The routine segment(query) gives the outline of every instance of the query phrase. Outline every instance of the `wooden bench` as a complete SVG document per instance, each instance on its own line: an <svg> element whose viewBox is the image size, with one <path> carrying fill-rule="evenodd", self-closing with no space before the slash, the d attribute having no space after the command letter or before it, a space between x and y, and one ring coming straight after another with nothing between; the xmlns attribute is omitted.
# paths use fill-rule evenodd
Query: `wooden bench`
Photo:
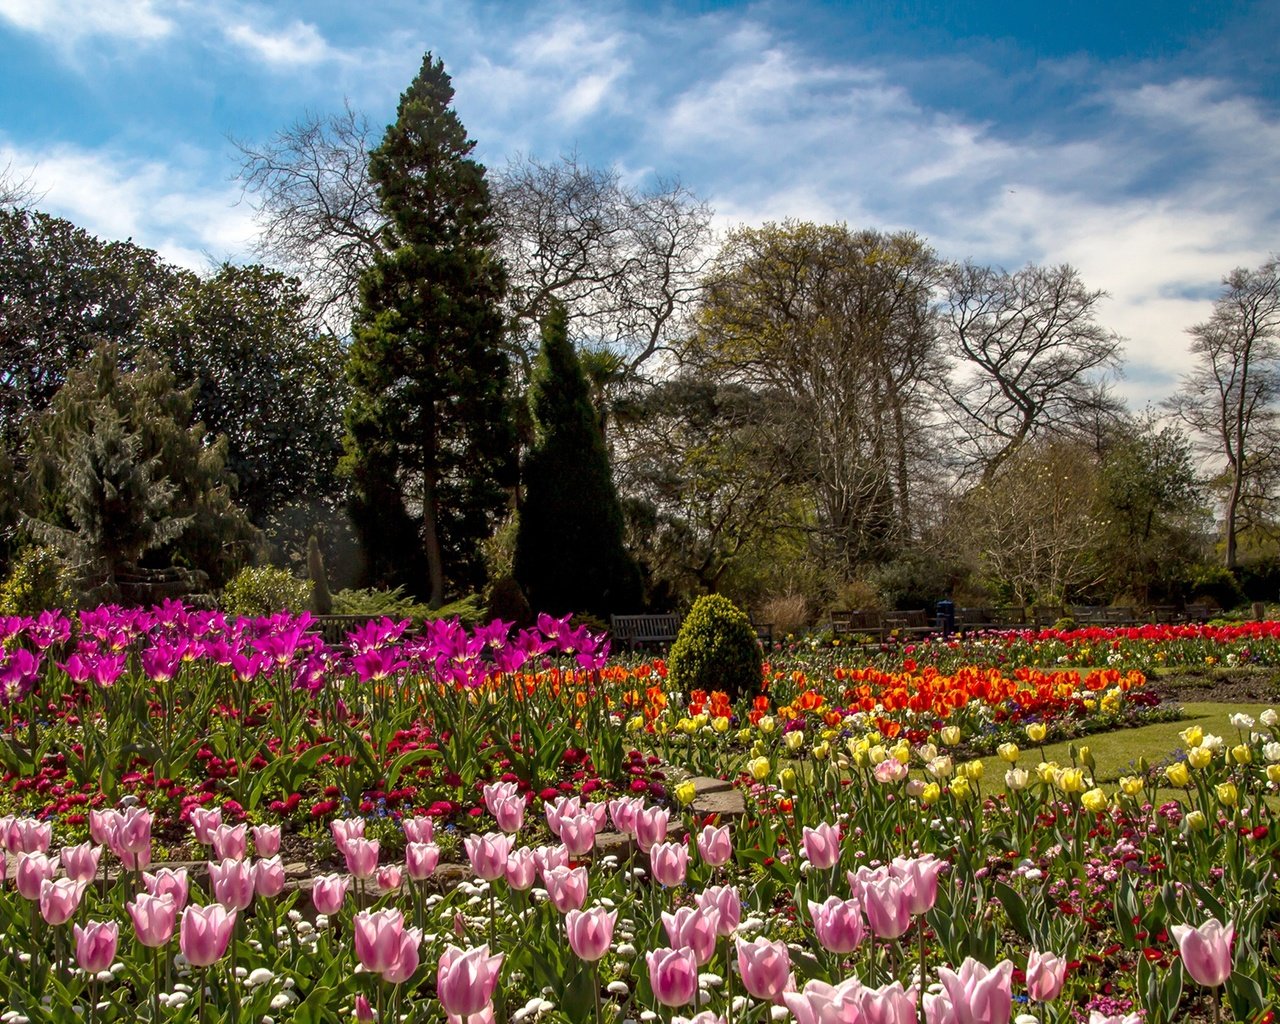
<svg viewBox="0 0 1280 1024"><path fill-rule="evenodd" d="M681 616L674 614L647 614L643 615L611 615L610 628L614 641L632 651L643 646L652 645L656 647L670 645L677 637L681 623Z"/></svg>
<svg viewBox="0 0 1280 1024"><path fill-rule="evenodd" d="M773 623L758 623L752 620L752 627L755 632L757 640L765 647L771 646L773 642Z"/></svg>
<svg viewBox="0 0 1280 1024"><path fill-rule="evenodd" d="M1136 625L1139 621L1135 608L1119 606L1073 606L1072 611L1072 617L1078 625L1119 626Z"/></svg>
<svg viewBox="0 0 1280 1024"><path fill-rule="evenodd" d="M1210 605L1203 603L1193 603L1186 606L1184 612L1184 619L1189 623L1207 623L1213 616L1213 610Z"/></svg>
<svg viewBox="0 0 1280 1024"><path fill-rule="evenodd" d="M837 638L859 635L866 635L879 639L883 634L883 627L880 613L873 610L849 610L833 610L829 615L832 634Z"/></svg>
<svg viewBox="0 0 1280 1024"><path fill-rule="evenodd" d="M901 639L924 636L938 631L935 623L924 609L886 612L882 619L884 632L888 637Z"/></svg>
<svg viewBox="0 0 1280 1024"><path fill-rule="evenodd" d="M1050 629L1061 619L1065 617L1064 609L1059 606L1044 606L1034 608L1030 617L1030 622L1036 629Z"/></svg>
<svg viewBox="0 0 1280 1024"><path fill-rule="evenodd" d="M313 630L319 633L329 646L335 646L345 643L350 633L370 622L381 621L386 615L347 614L330 614L312 616Z"/></svg>

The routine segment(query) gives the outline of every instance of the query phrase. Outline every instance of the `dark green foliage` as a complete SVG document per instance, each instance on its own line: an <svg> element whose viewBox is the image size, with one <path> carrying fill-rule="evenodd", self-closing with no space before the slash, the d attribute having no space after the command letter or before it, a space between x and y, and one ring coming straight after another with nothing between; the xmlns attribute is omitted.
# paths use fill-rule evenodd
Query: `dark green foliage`
<svg viewBox="0 0 1280 1024"><path fill-rule="evenodd" d="M405 584L439 608L447 590L472 590L484 582L479 547L507 507L506 490L515 484L515 439L507 402L508 362L503 350L505 273L493 250L496 241L483 167L469 157L474 147L452 107L453 89L442 64L428 54L416 79L401 97L397 119L370 157L370 174L388 222L381 251L361 280L361 304L355 317L347 372L354 392L346 413L346 454L342 464L353 486L353 517L366 552L369 578Z"/></svg>
<svg viewBox="0 0 1280 1024"><path fill-rule="evenodd" d="M520 511L513 571L534 611L559 615L571 612L586 612L603 618L612 613L636 611L642 598L639 571L623 545L624 524L598 419L581 366L567 334L565 307L555 303L543 324L541 354L531 384L531 405L537 436L523 466L524 498Z"/></svg>
<svg viewBox="0 0 1280 1024"><path fill-rule="evenodd" d="M518 582L512 576L503 576L496 580L491 587L485 617L490 621L497 619L514 623L517 628L526 628L534 624L535 616L527 599Z"/></svg>
<svg viewBox="0 0 1280 1024"><path fill-rule="evenodd" d="M312 589L309 581L298 579L285 570L270 566L246 567L228 583L222 594L221 607L226 612L249 617L268 616L282 611L299 612L307 608Z"/></svg>
<svg viewBox="0 0 1280 1024"><path fill-rule="evenodd" d="M59 609L68 611L75 607L72 575L66 564L51 547L33 546L24 549L19 553L9 575L0 586L0 615L33 615L47 609Z"/></svg>
<svg viewBox="0 0 1280 1024"><path fill-rule="evenodd" d="M310 610L319 615L331 615L333 608L333 597L329 588L323 555L317 537L313 535L308 538L307 551L307 564L308 576L311 586L311 595Z"/></svg>
<svg viewBox="0 0 1280 1024"><path fill-rule="evenodd" d="M1245 596L1232 571L1220 565L1202 564L1191 569L1186 581L1186 598L1188 602L1198 602L1207 601L1224 610L1231 610L1244 602Z"/></svg>
<svg viewBox="0 0 1280 1024"><path fill-rule="evenodd" d="M333 598L333 613L344 615L361 615L375 617L387 617L397 620L407 618L420 622L430 610L407 595L403 587L399 586L389 590L382 590L373 588L345 589L336 593Z"/></svg>
<svg viewBox="0 0 1280 1024"><path fill-rule="evenodd" d="M722 595L704 595L697 600L684 622L668 656L668 678L673 685L687 693L698 688L707 691L720 690L726 692L731 699L760 690L762 675L762 656L760 646L747 614Z"/></svg>

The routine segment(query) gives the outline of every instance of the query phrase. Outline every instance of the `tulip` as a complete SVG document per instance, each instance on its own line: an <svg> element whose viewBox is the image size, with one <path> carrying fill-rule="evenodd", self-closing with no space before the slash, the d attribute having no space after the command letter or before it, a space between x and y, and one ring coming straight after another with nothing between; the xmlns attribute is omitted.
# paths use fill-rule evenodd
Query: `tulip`
<svg viewBox="0 0 1280 1024"><path fill-rule="evenodd" d="M706 825L697 838L697 848L700 856L704 863L711 867L721 867L732 858L733 848L728 824L716 828Z"/></svg>
<svg viewBox="0 0 1280 1024"><path fill-rule="evenodd" d="M794 989L794 978L792 974L788 950L784 943L771 941L761 936L747 943L739 937L736 941L737 960L744 987L748 993L756 998L779 1003L782 992Z"/></svg>
<svg viewBox="0 0 1280 1024"><path fill-rule="evenodd" d="M281 830L280 826L265 825L253 826L252 832L255 852L258 857L271 857L278 854L281 846Z"/></svg>
<svg viewBox="0 0 1280 1024"><path fill-rule="evenodd" d="M367 997L362 994L358 994L355 998L354 1015L358 1024L372 1024L377 1018L374 1010Z"/></svg>
<svg viewBox="0 0 1280 1024"><path fill-rule="evenodd" d="M1029 998L1039 1002L1047 1002L1057 999L1061 992L1064 983L1067 964L1066 960L1051 953L1033 951L1029 954L1026 972L1026 984Z"/></svg>
<svg viewBox="0 0 1280 1024"><path fill-rule="evenodd" d="M379 892L386 893L398 890L402 884L403 876L401 868L396 865L385 865L378 868L375 875L375 881Z"/></svg>
<svg viewBox="0 0 1280 1024"><path fill-rule="evenodd" d="M693 951L699 967L705 966L714 956L718 935L718 913L715 909L691 908L686 906L678 908L674 913L662 912L661 919L670 943L675 948L687 947Z"/></svg>
<svg viewBox="0 0 1280 1024"><path fill-rule="evenodd" d="M440 849L434 843L410 841L405 848L406 872L413 881L421 881L430 877L435 871L439 861Z"/></svg>
<svg viewBox="0 0 1280 1024"><path fill-rule="evenodd" d="M864 936L862 909L857 900L842 901L838 896L830 896L822 905L810 900L808 906L819 943L828 951L848 954L858 947Z"/></svg>
<svg viewBox="0 0 1280 1024"><path fill-rule="evenodd" d="M682 844L674 842L651 845L649 850L651 869L654 879L664 886L674 887L683 884L687 875L688 859L688 848Z"/></svg>
<svg viewBox="0 0 1280 1024"><path fill-rule="evenodd" d="M544 803L544 816L551 831L559 838L562 824L566 818L576 816L581 810L581 804L579 799L575 797L558 797L555 801Z"/></svg>
<svg viewBox="0 0 1280 1024"><path fill-rule="evenodd" d="M184 910L181 921L179 943L183 955L193 967L208 967L215 963L225 954L236 920L236 912L216 903L205 907L189 906Z"/></svg>
<svg viewBox="0 0 1280 1024"><path fill-rule="evenodd" d="M353 943L356 956L365 970L381 974L394 967L399 957L402 938L404 934L404 920L400 911L393 909L385 909L380 911L363 910L355 914L353 920Z"/></svg>
<svg viewBox="0 0 1280 1024"><path fill-rule="evenodd" d="M286 878L284 867L279 856L272 857L258 860L253 867L253 884L257 895L266 898L272 898L279 895L284 890Z"/></svg>
<svg viewBox="0 0 1280 1024"><path fill-rule="evenodd" d="M1200 985L1213 988L1222 985L1232 972L1232 954L1231 947L1234 935L1234 925L1224 925L1213 917L1196 927L1185 924L1175 925L1171 930L1180 952L1187 974Z"/></svg>
<svg viewBox="0 0 1280 1024"><path fill-rule="evenodd" d="M589 802L583 805L582 813L590 814L595 820L597 834L607 828L609 821L609 811L608 802L602 801L597 802Z"/></svg>
<svg viewBox="0 0 1280 1024"><path fill-rule="evenodd" d="M361 818L350 818L348 819L335 819L330 822L331 833L338 851L345 855L347 845L350 840L364 837L365 821Z"/></svg>
<svg viewBox="0 0 1280 1024"><path fill-rule="evenodd" d="M905 887L909 913L913 916L918 916L926 913L933 908L937 897L938 877L947 866L947 862L938 859L931 854L915 858L895 858L890 865L890 874L906 883Z"/></svg>
<svg viewBox="0 0 1280 1024"><path fill-rule="evenodd" d="M945 991L945 999L951 1006L950 1020L958 1024L1008 1024L1011 1016L1012 1002L1011 979L1013 963L1005 959L990 969L972 958L966 958L958 972L942 966L938 970L938 977ZM926 997L926 1005L934 997Z"/></svg>
<svg viewBox="0 0 1280 1024"><path fill-rule="evenodd" d="M28 900L35 901L40 899L42 883L52 879L59 867L59 859L55 857L50 859L44 853L32 853L19 854L15 874L15 884L19 895Z"/></svg>
<svg viewBox="0 0 1280 1024"><path fill-rule="evenodd" d="M222 815L219 809L197 808L192 809L189 816L196 840L202 845L212 845L214 832L222 823Z"/></svg>
<svg viewBox="0 0 1280 1024"><path fill-rule="evenodd" d="M596 822L593 815L584 813L561 821L560 837L571 857L577 858L589 853L595 844L596 832Z"/></svg>
<svg viewBox="0 0 1280 1024"><path fill-rule="evenodd" d="M643 806L643 801L638 798L627 797L610 800L607 805L610 817L617 831L625 835L634 835L636 828L636 816Z"/></svg>
<svg viewBox="0 0 1280 1024"><path fill-rule="evenodd" d="M514 834L519 832L523 825L526 803L523 797L512 795L498 798L489 808L499 827L505 833Z"/></svg>
<svg viewBox="0 0 1280 1024"><path fill-rule="evenodd" d="M496 817L495 807L501 800L519 797L519 785L515 782L496 782L485 784L482 788L482 796L486 807L492 815Z"/></svg>
<svg viewBox="0 0 1280 1024"><path fill-rule="evenodd" d="M158 948L167 944L171 939L177 923L177 909L173 897L169 895L156 896L149 893L141 893L132 901L126 904L126 908L133 922L135 934L140 944L150 948Z"/></svg>
<svg viewBox="0 0 1280 1024"><path fill-rule="evenodd" d="M586 868L580 867L572 869L560 865L546 872L544 879L550 900L559 913L566 913L571 909L581 909L585 901L588 888L588 876Z"/></svg>
<svg viewBox="0 0 1280 1024"><path fill-rule="evenodd" d="M1091 1009L1088 1024L1143 1024L1143 1019L1140 1013L1108 1015Z"/></svg>
<svg viewBox="0 0 1280 1024"><path fill-rule="evenodd" d="M39 904L41 914L48 924L55 926L64 924L74 916L79 907L89 882L83 880L79 881L67 878L52 880L46 878L40 883Z"/></svg>
<svg viewBox="0 0 1280 1024"><path fill-rule="evenodd" d="M916 1001L916 992L914 988L904 990L901 983L897 981L877 989L865 987L858 991L857 998L862 1024L915 1024L917 1016Z"/></svg>
<svg viewBox="0 0 1280 1024"><path fill-rule="evenodd" d="M92 842L100 846L106 846L112 822L121 816L117 810L109 808L101 810L89 810L89 829ZM7 848L7 837L4 841ZM193 811L193 815L197 812Z"/></svg>
<svg viewBox="0 0 1280 1024"><path fill-rule="evenodd" d="M188 899L189 887L187 872L185 868L174 869L162 868L153 873L144 873L142 877L145 889L150 894L156 896L170 896L174 904L175 912L180 913L186 905Z"/></svg>
<svg viewBox="0 0 1280 1024"><path fill-rule="evenodd" d="M694 999L698 986L698 967L693 951L687 948L675 949L667 947L653 950L646 953L650 984L655 997L662 1006L674 1007L686 1005Z"/></svg>
<svg viewBox="0 0 1280 1024"><path fill-rule="evenodd" d="M401 935L394 962L382 973L383 980L391 984L401 984L409 980L416 971L420 963L420 947L422 939L421 930L414 928L406 928Z"/></svg>
<svg viewBox="0 0 1280 1024"><path fill-rule="evenodd" d="M209 862L208 868L215 901L230 910L235 911L247 908L252 902L254 895L254 870L248 863L231 859L226 859L220 862Z"/></svg>
<svg viewBox="0 0 1280 1024"><path fill-rule="evenodd" d="M642 852L647 852L655 845L665 841L669 824L669 813L665 808L649 807L638 810L635 819L635 832L637 844Z"/></svg>
<svg viewBox="0 0 1280 1024"><path fill-rule="evenodd" d="M545 883L546 876L551 869L557 867L567 867L570 859L566 848L562 844L552 847L541 847L534 849L533 854L538 871Z"/></svg>
<svg viewBox="0 0 1280 1024"><path fill-rule="evenodd" d="M448 946L438 961L437 995L446 1013L466 1021L468 1017L480 1013L489 1006L498 981L504 958L503 954L490 956L487 944L474 949L464 951L453 945Z"/></svg>
<svg viewBox="0 0 1280 1024"><path fill-rule="evenodd" d="M78 965L89 974L96 974L109 969L116 955L118 943L118 925L114 922L107 923L87 921L84 928L77 924L73 928L75 939L75 954Z"/></svg>
<svg viewBox="0 0 1280 1024"><path fill-rule="evenodd" d="M92 881L97 874L102 848L86 842L76 846L64 846L58 856L68 877L74 880Z"/></svg>
<svg viewBox="0 0 1280 1024"><path fill-rule="evenodd" d="M469 835L464 840L464 846L473 871L481 879L491 882L503 877L512 843L510 836L500 833L487 833L483 835Z"/></svg>
<svg viewBox="0 0 1280 1024"><path fill-rule="evenodd" d="M522 847L509 853L505 874L508 885L514 890L523 891L530 889L536 879L537 865L533 850L527 847Z"/></svg>
<svg viewBox="0 0 1280 1024"><path fill-rule="evenodd" d="M717 932L722 938L731 935L737 928L741 919L741 900L737 888L732 886L713 886L695 895L695 901L698 907L705 910L714 909L717 913Z"/></svg>
<svg viewBox="0 0 1280 1024"><path fill-rule="evenodd" d="M152 815L144 809L137 807L130 807L112 822L107 834L107 845L128 870L143 870L150 864Z"/></svg>
<svg viewBox="0 0 1280 1024"><path fill-rule="evenodd" d="M220 860L243 860L247 854L247 825L241 824L234 827L221 825L212 831L212 844L215 856Z"/></svg>
<svg viewBox="0 0 1280 1024"><path fill-rule="evenodd" d="M565 927L570 949L583 961L594 962L600 959L607 953L612 941L618 911L609 911L601 906L596 906L587 911L571 910L565 915Z"/></svg>
<svg viewBox="0 0 1280 1024"><path fill-rule="evenodd" d="M343 853L348 871L357 879L366 879L373 876L377 868L380 845L379 840L367 840L360 836L352 836L344 839L344 846L340 848Z"/></svg>
<svg viewBox="0 0 1280 1024"><path fill-rule="evenodd" d="M910 925L910 909L911 903L906 882L893 876L866 881L862 888L862 902L871 931L879 938L896 939L906 932Z"/></svg>
<svg viewBox="0 0 1280 1024"><path fill-rule="evenodd" d="M314 879L311 889L311 898L316 911L321 914L330 915L338 913L343 905L351 883L350 877L336 874L319 875Z"/></svg>
<svg viewBox="0 0 1280 1024"><path fill-rule="evenodd" d="M431 818L424 816L403 819L402 824L407 842L424 843L432 843L434 824Z"/></svg>
<svg viewBox="0 0 1280 1024"><path fill-rule="evenodd" d="M805 984L803 992L784 992L781 998L799 1024L858 1024L862 1018L858 1003L858 995L862 987L860 981L851 978L834 986L818 980L811 980Z"/></svg>
<svg viewBox="0 0 1280 1024"><path fill-rule="evenodd" d="M802 832L802 844L805 856L816 870L828 870L836 866L840 861L841 853L839 829L827 823L820 823L815 828L805 827Z"/></svg>
<svg viewBox="0 0 1280 1024"><path fill-rule="evenodd" d="M52 840L52 823L26 818L12 820L7 829L6 848L15 854L30 853L47 854Z"/></svg>

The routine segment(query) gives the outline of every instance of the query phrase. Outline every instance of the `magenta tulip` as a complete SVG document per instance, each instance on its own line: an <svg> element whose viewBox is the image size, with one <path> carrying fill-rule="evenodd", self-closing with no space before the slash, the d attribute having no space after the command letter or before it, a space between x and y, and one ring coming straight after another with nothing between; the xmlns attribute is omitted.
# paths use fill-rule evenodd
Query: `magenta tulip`
<svg viewBox="0 0 1280 1024"><path fill-rule="evenodd" d="M253 866L253 882L256 895L266 898L272 898L278 896L284 890L286 879L285 869L279 856L273 856L255 862Z"/></svg>
<svg viewBox="0 0 1280 1024"><path fill-rule="evenodd" d="M661 918L670 943L674 948L687 947L693 950L697 962L700 967L705 966L714 955L718 938L718 911L714 909L693 908L685 906L679 908L672 913L662 912Z"/></svg>
<svg viewBox="0 0 1280 1024"><path fill-rule="evenodd" d="M503 954L491 956L487 945L464 951L450 944L438 960L437 995L446 1013L464 1019L480 1013L489 1006L498 981L504 958Z"/></svg>
<svg viewBox="0 0 1280 1024"><path fill-rule="evenodd" d="M17 890L20 896L32 902L40 899L42 883L53 878L59 867L58 857L50 858L42 853L23 853L18 856L14 877Z"/></svg>
<svg viewBox="0 0 1280 1024"><path fill-rule="evenodd" d="M251 904L254 896L254 870L247 862L230 859L226 859L220 862L209 862L208 867L211 884L215 901L231 911L243 910Z"/></svg>
<svg viewBox="0 0 1280 1024"><path fill-rule="evenodd" d="M805 856L814 868L820 870L829 870L839 863L841 856L840 836L838 828L828 823L821 823L813 828L805 827L802 831L802 844Z"/></svg>
<svg viewBox="0 0 1280 1024"><path fill-rule="evenodd" d="M586 911L570 910L565 917L565 928L570 947L576 956L585 961L592 962L599 960L607 953L612 941L618 911L609 911L599 905Z"/></svg>
<svg viewBox="0 0 1280 1024"><path fill-rule="evenodd" d="M439 847L433 843L427 842L416 842L410 841L405 848L406 872L413 881L421 881L430 877L435 871L438 864L440 853Z"/></svg>
<svg viewBox="0 0 1280 1024"><path fill-rule="evenodd" d="M258 857L272 857L279 853L281 845L281 826L259 825L253 827L252 832L255 852Z"/></svg>
<svg viewBox="0 0 1280 1024"><path fill-rule="evenodd" d="M360 836L351 836L344 841L344 846L340 848L344 856L348 872L357 879L367 879L372 877L377 869L380 846L379 840L368 840Z"/></svg>
<svg viewBox="0 0 1280 1024"><path fill-rule="evenodd" d="M831 896L824 903L808 902L808 906L818 941L828 951L848 954L858 947L865 935L861 905L855 900L842 900L837 896Z"/></svg>
<svg viewBox="0 0 1280 1024"><path fill-rule="evenodd" d="M87 842L74 846L64 846L58 855L68 877L74 880L92 881L96 876L99 866L102 847Z"/></svg>
<svg viewBox="0 0 1280 1024"><path fill-rule="evenodd" d="M41 882L39 905L41 915L48 924L58 926L67 923L76 913L89 883L83 880L79 881L68 878L53 880L45 879Z"/></svg>
<svg viewBox="0 0 1280 1024"><path fill-rule="evenodd" d="M243 860L247 854L247 825L241 824L233 827L223 824L212 831L212 844L215 856L219 860Z"/></svg>
<svg viewBox="0 0 1280 1024"><path fill-rule="evenodd" d="M956 1024L1006 1024L1010 1021L1012 1004L1011 978L1014 964L1005 959L990 969L972 958L966 958L958 972L942 966L937 971L946 995L939 997L926 996L926 1011L931 1000L938 998L945 999L950 1005L950 1016L943 1016Z"/></svg>
<svg viewBox="0 0 1280 1024"><path fill-rule="evenodd" d="M117 951L118 941L118 925L114 922L107 923L87 921L84 928L77 924L73 928L75 940L75 955L77 963L82 969L91 974L107 971L111 967Z"/></svg>
<svg viewBox="0 0 1280 1024"><path fill-rule="evenodd" d="M1234 935L1234 925L1224 925L1213 917L1196 927L1185 924L1172 926L1171 931L1177 943L1187 974L1200 985L1207 987L1215 987L1223 985L1232 972L1232 943Z"/></svg>
<svg viewBox="0 0 1280 1024"><path fill-rule="evenodd" d="M732 886L713 886L695 895L696 905L703 909L715 909L717 913L717 932L722 938L733 934L739 926L741 918L741 899L737 888Z"/></svg>
<svg viewBox="0 0 1280 1024"><path fill-rule="evenodd" d="M236 920L236 911L228 909L218 902L205 907L189 906L184 910L181 920L179 943L183 955L193 967L208 967L215 963L225 954Z"/></svg>
<svg viewBox="0 0 1280 1024"><path fill-rule="evenodd" d="M688 861L688 849L684 844L676 842L661 842L649 847L651 871L655 880L664 886L673 887L683 884L687 875Z"/></svg>
<svg viewBox="0 0 1280 1024"><path fill-rule="evenodd" d="M145 889L152 895L159 896L169 895L173 901L176 912L180 913L186 906L189 890L189 882L186 868L171 869L162 868L153 873L144 873L142 877Z"/></svg>
<svg viewBox="0 0 1280 1024"><path fill-rule="evenodd" d="M140 893L133 901L126 904L126 908L133 922L135 934L140 944L150 948L157 948L166 945L172 938L177 922L177 909L173 897L169 895L157 896L147 893Z"/></svg>
<svg viewBox="0 0 1280 1024"><path fill-rule="evenodd" d="M1033 951L1029 954L1026 972L1026 985L1029 998L1039 1002L1048 1002L1057 999L1060 994L1064 984L1067 963L1065 959L1054 954Z"/></svg>
<svg viewBox="0 0 1280 1024"><path fill-rule="evenodd" d="M693 950L686 948L675 949L666 947L653 950L646 953L650 984L655 998L663 1006L676 1007L688 1004L695 998L698 986L698 967Z"/></svg>
<svg viewBox="0 0 1280 1024"><path fill-rule="evenodd" d="M587 896L589 882L586 867L571 868L561 866L553 868L545 874L544 881L550 900L557 911L563 914L572 909L581 909Z"/></svg>
<svg viewBox="0 0 1280 1024"><path fill-rule="evenodd" d="M729 861L733 853L733 848L728 824L716 828L706 825L697 838L697 847L699 855L705 864L712 867L721 867Z"/></svg>
<svg viewBox="0 0 1280 1024"><path fill-rule="evenodd" d="M782 942L769 940L761 936L747 943L740 938L736 940L737 960L744 987L755 998L780 1003L782 993L795 988L787 946Z"/></svg>
<svg viewBox="0 0 1280 1024"><path fill-rule="evenodd" d="M340 911L345 901L351 882L350 877L336 874L319 875L314 879L311 889L312 902L317 912L326 915L333 915Z"/></svg>
<svg viewBox="0 0 1280 1024"><path fill-rule="evenodd" d="M503 877L512 844L511 837L502 833L487 833L483 835L469 835L464 840L464 847L474 873L483 880L491 882Z"/></svg>

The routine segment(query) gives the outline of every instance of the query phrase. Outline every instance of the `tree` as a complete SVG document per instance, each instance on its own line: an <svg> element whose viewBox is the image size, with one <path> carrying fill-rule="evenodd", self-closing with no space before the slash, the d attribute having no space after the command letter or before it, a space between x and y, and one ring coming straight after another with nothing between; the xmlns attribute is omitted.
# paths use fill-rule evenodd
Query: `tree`
<svg viewBox="0 0 1280 1024"><path fill-rule="evenodd" d="M191 420L192 396L175 388L173 375L154 354L142 350L137 357L138 369L122 372L115 345L101 345L84 369L73 371L48 408L33 425L28 443L27 508L23 526L43 542L57 547L85 579L94 579L105 586L106 596L117 594L116 580L123 569L180 565L203 571L219 586L246 560L257 537L230 497L232 481L224 469L225 441L205 445L202 427Z"/></svg>
<svg viewBox="0 0 1280 1024"><path fill-rule="evenodd" d="M508 362L502 348L505 275L497 255L484 167L469 157L474 147L452 107L453 89L442 63L428 54L417 77L400 99L397 119L370 158L370 175L377 188L386 222L376 260L363 276L348 363L353 396L346 413L347 438L345 462L355 493L355 518L374 576L391 577L405 562L405 532L412 526L425 559L426 578L411 581L438 608L448 586L478 587L484 572L478 549L507 505L504 488L513 486L515 441L507 400Z"/></svg>
<svg viewBox="0 0 1280 1024"><path fill-rule="evenodd" d="M149 345L166 354L179 388L194 387L194 415L204 426L206 444L223 435L227 440L227 468L237 479L237 502L257 525L264 525L269 517L295 501L333 499L340 490L335 470L342 451L341 421L349 393L345 377L345 354L336 339L313 329L304 313L306 299L297 280L263 267L224 265L206 278L184 273L170 301L147 318L143 333Z"/></svg>
<svg viewBox="0 0 1280 1024"><path fill-rule="evenodd" d="M1246 523L1257 526L1268 519L1274 500L1273 488L1280 468L1280 259L1272 258L1256 270L1237 268L1226 277L1210 318L1190 329L1196 367L1183 377L1170 406L1197 436L1207 454L1223 461L1225 564L1229 570L1237 566L1239 532Z"/></svg>
<svg viewBox="0 0 1280 1024"><path fill-rule="evenodd" d="M524 498L520 510L513 572L534 610L558 615L584 611L602 618L613 612L637 610L642 599L638 568L623 546L624 522L613 482L609 460L583 372L568 335L566 310L555 302L544 320L540 357L531 383L530 400L536 435L523 467Z"/></svg>
<svg viewBox="0 0 1280 1024"><path fill-rule="evenodd" d="M1107 293L1087 290L1074 267L1030 265L1014 273L967 263L951 266L946 274L942 321L953 355L961 362L960 375L951 379L949 394L957 409L956 426L962 433L969 465L979 467L984 482L991 482L1003 463L1027 441L1053 432L1088 435L1098 417L1111 417L1119 407L1106 388L1103 375L1117 365L1121 338L1097 322L1097 308Z"/></svg>
<svg viewBox="0 0 1280 1024"><path fill-rule="evenodd" d="M731 233L706 280L696 334L683 353L700 371L760 391L787 397L792 423L801 435L796 457L807 460L817 534L842 572L851 576L860 562L880 560L913 534L912 489L931 450L932 385L943 373L929 298L940 266L933 252L917 235L851 231L845 226L787 222Z"/></svg>

